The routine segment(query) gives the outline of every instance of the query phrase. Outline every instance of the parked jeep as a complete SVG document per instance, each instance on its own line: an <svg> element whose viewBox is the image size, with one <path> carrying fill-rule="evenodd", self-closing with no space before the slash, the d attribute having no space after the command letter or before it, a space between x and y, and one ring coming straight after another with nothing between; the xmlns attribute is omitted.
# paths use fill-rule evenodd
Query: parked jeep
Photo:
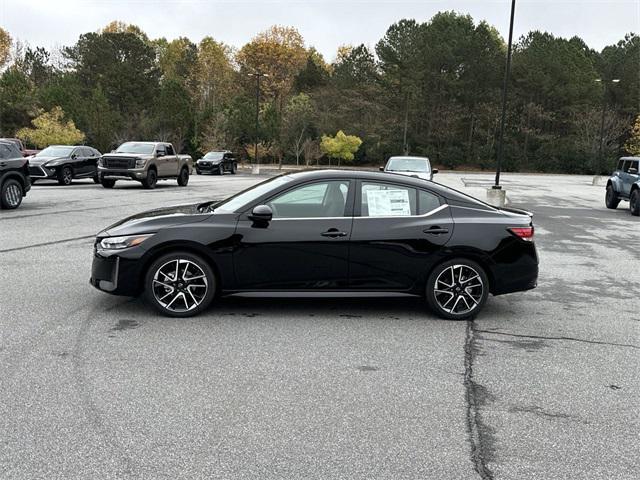
<svg viewBox="0 0 640 480"><path fill-rule="evenodd" d="M640 176L639 172L640 166L640 157L624 157L620 158L616 169L608 180L606 187L605 203L607 208L615 209L621 200L629 201L630 211L635 216L640 216Z"/></svg>
<svg viewBox="0 0 640 480"><path fill-rule="evenodd" d="M5 141L0 141L0 208L7 209L16 209L21 203L23 198L30 189L31 185L28 168L29 164L29 160L23 157L21 152L17 148L14 143Z"/></svg>
<svg viewBox="0 0 640 480"><path fill-rule="evenodd" d="M126 142L109 154L104 154L98 163L98 174L100 182L105 188L113 188L117 180L135 180L141 182L144 188L151 189L155 187L158 180L176 178L179 186L186 186L193 169L193 159L188 155L177 155L171 143L161 142Z"/></svg>

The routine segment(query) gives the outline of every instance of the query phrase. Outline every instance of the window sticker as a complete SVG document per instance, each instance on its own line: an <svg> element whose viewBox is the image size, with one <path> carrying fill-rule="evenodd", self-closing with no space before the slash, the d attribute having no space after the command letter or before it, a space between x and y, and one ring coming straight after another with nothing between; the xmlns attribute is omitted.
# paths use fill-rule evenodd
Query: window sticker
<svg viewBox="0 0 640 480"><path fill-rule="evenodd" d="M395 190L367 190L366 192L369 216L410 216L411 213L408 190L401 189Z"/></svg>

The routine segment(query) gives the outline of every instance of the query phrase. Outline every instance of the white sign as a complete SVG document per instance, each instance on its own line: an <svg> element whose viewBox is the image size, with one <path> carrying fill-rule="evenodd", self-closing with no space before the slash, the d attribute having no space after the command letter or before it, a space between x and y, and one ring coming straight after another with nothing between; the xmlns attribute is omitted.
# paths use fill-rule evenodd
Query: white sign
<svg viewBox="0 0 640 480"><path fill-rule="evenodd" d="M369 216L407 216L411 215L411 210L409 200L408 190L401 189L395 190L367 190L366 192Z"/></svg>

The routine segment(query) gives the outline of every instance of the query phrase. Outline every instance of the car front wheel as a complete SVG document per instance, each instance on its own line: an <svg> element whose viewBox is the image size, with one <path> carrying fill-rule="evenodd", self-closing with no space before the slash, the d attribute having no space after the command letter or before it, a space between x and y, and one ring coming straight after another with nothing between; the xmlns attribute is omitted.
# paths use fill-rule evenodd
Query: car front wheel
<svg viewBox="0 0 640 480"><path fill-rule="evenodd" d="M427 282L426 293L427 302L432 311L442 318L453 320L464 320L474 318L480 311L486 301L489 291L489 285L488 278L484 270L476 262L459 258L439 264L430 274Z"/></svg>
<svg viewBox="0 0 640 480"><path fill-rule="evenodd" d="M57 176L58 184L66 186L71 185L73 178L73 172L70 166L64 166L58 171Z"/></svg>
<svg viewBox="0 0 640 480"><path fill-rule="evenodd" d="M216 288L216 281L214 273L208 263L198 256L187 252L177 252L165 255L154 261L147 272L145 279L145 295L148 302L157 310L164 315L174 317L187 317L196 315L208 307L214 297Z"/></svg>
<svg viewBox="0 0 640 480"><path fill-rule="evenodd" d="M146 189L151 189L155 188L157 181L157 174L155 170L154 169L150 169L147 173L147 175L145 179L141 182L143 187Z"/></svg>
<svg viewBox="0 0 640 480"><path fill-rule="evenodd" d="M616 209L620 201L620 200L612 185L608 185L606 189L605 200L605 204L607 208L612 209Z"/></svg>
<svg viewBox="0 0 640 480"><path fill-rule="evenodd" d="M636 216L640 216L640 189L636 189L631 193L629 205L630 203L630 211L632 215Z"/></svg>

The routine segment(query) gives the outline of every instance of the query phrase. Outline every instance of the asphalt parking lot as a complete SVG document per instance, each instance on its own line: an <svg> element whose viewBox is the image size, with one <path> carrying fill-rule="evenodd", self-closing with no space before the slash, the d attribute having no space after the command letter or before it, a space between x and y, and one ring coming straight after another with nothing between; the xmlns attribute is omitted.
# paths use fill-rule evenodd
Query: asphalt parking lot
<svg viewBox="0 0 640 480"><path fill-rule="evenodd" d="M222 198L262 179L251 175L193 177L187 189L166 181L150 192L123 181L112 191L82 180L69 187L38 182L17 211L0 211L0 479L208 479L640 479L639 377L640 355L640 220L630 215L625 201L614 212L603 207L604 186L591 186L591 176L505 175L504 182L511 205L533 211L541 266L538 289L491 299L475 322L446 322L428 313L422 301L401 299L349 300L224 299L201 316L185 320L159 317L140 300L109 296L89 286L93 234L120 218L152 208ZM440 173L436 180L480 197L492 175Z"/></svg>

